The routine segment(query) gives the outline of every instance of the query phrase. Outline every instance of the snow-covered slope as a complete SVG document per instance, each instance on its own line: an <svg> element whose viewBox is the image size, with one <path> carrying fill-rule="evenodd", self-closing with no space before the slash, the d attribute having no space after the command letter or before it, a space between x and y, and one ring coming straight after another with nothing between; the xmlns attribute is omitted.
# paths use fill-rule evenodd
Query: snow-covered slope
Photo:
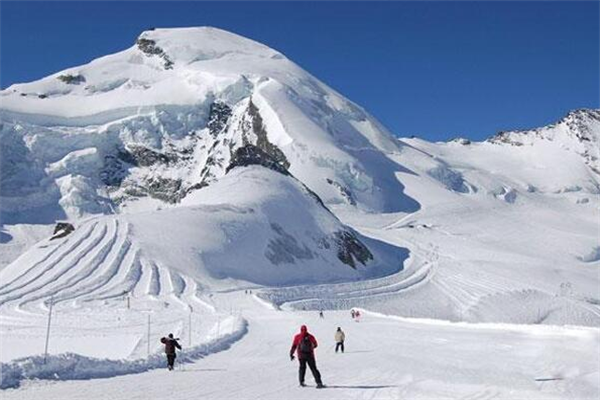
<svg viewBox="0 0 600 400"><path fill-rule="evenodd" d="M185 199L184 206L161 211L143 212L115 217L93 218L81 224L71 236L41 242L0 272L0 305L17 301L21 306L53 295L55 302L105 300L129 294L159 295L164 291L181 295L195 283L214 288L227 285L223 280L230 279L269 286L333 282L343 280L358 280L386 275L401 271L408 252L400 248L363 237L343 225L326 209L317 196L293 178L259 166L235 168L221 180Z"/></svg>
<svg viewBox="0 0 600 400"><path fill-rule="evenodd" d="M356 205L370 211L409 211L418 208L418 203L404 195L393 174L402 168L390 162L383 153L401 147L381 125L360 108L342 97L279 53L253 41L213 28L187 28L183 29L159 29L142 33L133 47L30 83L13 85L0 93L3 149L2 212L5 220L17 223L39 220L42 213L49 218L71 218L107 213L116 208L125 210L140 198L176 203L193 191L208 184L223 175L240 147L251 144L265 151L318 194L328 204L340 203ZM156 208L157 201L152 201L143 208Z"/></svg>
<svg viewBox="0 0 600 400"><path fill-rule="evenodd" d="M131 48L55 74L35 82L11 86L0 93L0 264L0 317L1 357L11 374L11 386L27 378L89 378L139 372L160 366L158 337L168 330L188 339L191 360L224 348L250 331L250 341L241 344L242 353L261 339L279 348L288 325L308 318L306 310L363 308L392 315L455 321L589 326L575 329L462 325L438 334L439 322L423 330L416 321L376 322L367 333L355 333L362 344L370 334L385 344L403 334L418 337L406 344L415 355L410 361L422 364L419 380L428 378L441 360L426 355L433 340L459 348L467 342L479 343L468 356L453 351L452 377L466 381L466 389L438 382L424 389L396 369L398 362L382 363L379 355L360 357L349 368L368 361L378 366L363 376L370 382L388 368L395 385L416 395L437 396L440 390L451 395L532 395L537 388L528 381L515 393L510 388L534 377L558 374L569 381L542 394L550 396L597 395L598 369L565 354L541 360L523 357L524 369L536 369L510 376L501 388L486 389L499 370L485 361L465 375L463 362L486 359L480 328L494 330L488 337L511 348L521 342L509 332L515 329L527 335L529 350L535 353L537 339L556 350L571 336L580 337L578 352L596 354L600 313L599 176L600 111L576 110L555 124L534 130L506 132L480 143L459 139L445 143L393 138L375 119L276 51L245 38L213 28L155 29L142 33ZM50 301L58 318L49 352L54 355L46 368L35 355L41 353ZM387 387L350 387L360 395L374 388L382 398L391 394ZM274 396L254 387L255 397L278 397L283 389L279 385ZM63 224L51 240L51 227L63 219L75 227ZM514 362L509 350L499 355L503 362ZM258 368L248 363L239 374ZM245 307L249 320L239 317ZM67 350L78 354L58 357Z"/></svg>
<svg viewBox="0 0 600 400"><path fill-rule="evenodd" d="M507 133L482 143L457 140L446 143L432 143L419 139L402 139L404 151L395 158L414 173L398 174L408 195L418 200L423 207L415 213L383 216L358 215L342 211L338 213L344 221L365 234L408 247L414 259L432 265L431 278L415 290L389 294L383 299L359 296L350 303L408 316L426 316L461 320L533 323L600 325L598 268L600 264L598 255L600 198L600 177L589 162L596 159L598 150L598 111L580 110L571 113L560 122L549 127L517 133ZM516 145L498 137L510 137L524 144ZM302 305L302 296L292 296L290 300ZM565 121L581 121L577 126ZM585 138L577 132L588 132Z"/></svg>

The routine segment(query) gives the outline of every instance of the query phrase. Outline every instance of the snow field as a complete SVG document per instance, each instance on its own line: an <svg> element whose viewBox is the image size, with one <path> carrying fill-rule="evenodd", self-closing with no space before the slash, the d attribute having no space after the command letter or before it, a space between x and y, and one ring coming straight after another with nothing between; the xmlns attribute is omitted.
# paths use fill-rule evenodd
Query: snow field
<svg viewBox="0 0 600 400"><path fill-rule="evenodd" d="M548 399L564 398L593 399L599 395L599 355L600 331L594 328L455 323L390 317L364 311L360 322L352 321L348 311L325 311L325 319L320 319L316 311L275 311L241 291L214 295L216 307L225 309L235 303L248 323L248 333L227 351L215 354L171 372L161 369L143 374L88 381L68 381L49 384L42 381L27 383L22 389L4 391L5 399L42 399L75 398L83 392L91 399L108 397L137 399L170 397L176 399L196 397L215 399L279 399L283 397L293 399L385 399L408 398L424 399L489 398L509 399L522 398ZM297 382L297 362L289 360L288 353L292 338L302 324L306 324L320 343L316 351L317 365L328 388L321 391L315 390L311 374L307 372L308 388L299 388ZM333 336L338 325L346 332L346 354L335 354Z"/></svg>

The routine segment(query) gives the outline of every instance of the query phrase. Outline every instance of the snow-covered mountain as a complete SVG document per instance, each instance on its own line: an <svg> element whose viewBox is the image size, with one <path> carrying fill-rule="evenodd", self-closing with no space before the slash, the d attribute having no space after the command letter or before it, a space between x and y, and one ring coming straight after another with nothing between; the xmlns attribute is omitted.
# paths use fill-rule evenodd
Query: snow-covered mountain
<svg viewBox="0 0 600 400"><path fill-rule="evenodd" d="M232 316L235 305L249 303L239 292L254 289L257 301L296 316L297 310L362 308L401 316L436 318L455 321L600 326L598 213L600 209L600 110L575 110L553 125L532 130L503 132L481 143L458 139L444 143L394 137L370 115L276 51L253 41L215 28L155 29L141 34L131 48L52 75L35 82L14 85L0 92L0 239L0 315L7 343L21 343L20 326L28 325L31 337L41 337L50 298L68 330L88 329L79 343L66 334L54 339L57 354L63 348L85 356L134 359L158 350L150 333L139 335L144 313L183 336L198 337L197 346L221 345L220 327L229 308L229 339L243 336L246 325ZM2 361L39 353L39 349L16 345L2 355ZM149 359L148 364L119 364L119 371L140 371L158 365ZM118 352L98 352L98 340L119 341ZM191 314L204 321L199 328L179 322ZM23 364L13 365L14 383L25 375ZM99 339L92 334L104 325L113 327ZM67 362L90 362L76 357ZM190 354L203 354L199 346Z"/></svg>
<svg viewBox="0 0 600 400"><path fill-rule="evenodd" d="M133 47L31 83L14 85L1 92L4 146L2 211L6 221L25 222L33 212L38 221L42 212L52 218L75 218L136 208L137 204L177 203L190 193L223 176L240 148L250 145L261 150L317 193L327 204L348 203L370 211L395 211L416 209L418 203L404 195L393 174L396 169L384 155L383 151L396 151L400 146L383 127L360 108L342 97L279 53L253 41L213 28L159 29L142 33Z"/></svg>

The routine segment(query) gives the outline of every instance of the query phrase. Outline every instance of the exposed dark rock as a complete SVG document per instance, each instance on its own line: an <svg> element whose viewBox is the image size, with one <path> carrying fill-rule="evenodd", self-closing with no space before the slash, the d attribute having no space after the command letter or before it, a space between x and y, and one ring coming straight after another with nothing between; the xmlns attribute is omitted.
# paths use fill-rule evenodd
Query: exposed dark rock
<svg viewBox="0 0 600 400"><path fill-rule="evenodd" d="M302 185L307 194L311 196L317 203L318 204L332 214L331 212L317 193L312 190L307 186L300 181L299 181Z"/></svg>
<svg viewBox="0 0 600 400"><path fill-rule="evenodd" d="M79 85L80 84L86 82L86 80L84 76L80 74L74 75L69 74L65 74L57 77L57 79L67 84Z"/></svg>
<svg viewBox="0 0 600 400"><path fill-rule="evenodd" d="M229 165L226 169L226 173L232 169L239 166L260 165L285 175L289 175L288 169L269 154L256 146L249 144L237 149L234 154Z"/></svg>
<svg viewBox="0 0 600 400"><path fill-rule="evenodd" d="M266 130L264 126L263 121L258 109L251 100L248 107L248 114L252 119L252 130L257 138L256 146L271 156L272 159L282 166L285 170L289 170L290 164L285 155L278 147L269 142Z"/></svg>
<svg viewBox="0 0 600 400"><path fill-rule="evenodd" d="M511 133L513 132L507 131L501 131L488 140L490 143L499 144L507 144L518 147L523 145L524 144L511 138Z"/></svg>
<svg viewBox="0 0 600 400"><path fill-rule="evenodd" d="M225 129L227 125L228 121L231 116L232 112L231 108L225 104L220 102L215 102L211 104L209 113L208 126L210 134L215 137Z"/></svg>
<svg viewBox="0 0 600 400"><path fill-rule="evenodd" d="M192 185L185 190L185 193L186 195L193 191L201 189L208 186L208 183L207 183L203 181Z"/></svg>
<svg viewBox="0 0 600 400"><path fill-rule="evenodd" d="M356 205L356 202L350 190L346 187L337 182L327 178L326 181L331 185L338 189L340 193L347 203L354 206Z"/></svg>
<svg viewBox="0 0 600 400"><path fill-rule="evenodd" d="M118 149L116 153L116 157L120 160L124 162L133 166L137 166L137 162L135 158L132 153L125 149Z"/></svg>
<svg viewBox="0 0 600 400"><path fill-rule="evenodd" d="M151 197L170 203L175 203L179 202L185 193L182 189L182 181L179 179L173 179L157 177L149 179L147 187L143 188Z"/></svg>
<svg viewBox="0 0 600 400"><path fill-rule="evenodd" d="M122 182L128 174L127 170L128 168L122 160L118 155L107 155L104 159L104 165L99 175L101 180L105 185L110 186L116 187L120 186Z"/></svg>
<svg viewBox="0 0 600 400"><path fill-rule="evenodd" d="M127 147L126 152L120 152L119 155L122 160L136 166L147 167L159 163L166 164L177 161L177 154L166 154L155 151L143 146L133 145Z"/></svg>
<svg viewBox="0 0 600 400"><path fill-rule="evenodd" d="M456 143L466 146L471 144L471 141L468 139L462 137L458 137L453 139L450 141Z"/></svg>
<svg viewBox="0 0 600 400"><path fill-rule="evenodd" d="M315 256L311 250L304 244L299 244L296 238L284 231L284 230L278 223L270 223L272 230L277 234L276 238L270 240L265 251L265 255L273 264L278 265L284 263L295 263L295 259L313 259Z"/></svg>
<svg viewBox="0 0 600 400"><path fill-rule="evenodd" d="M144 197L148 196L147 191L142 187L135 185L133 186L128 186L124 189L124 193L129 196L134 197Z"/></svg>
<svg viewBox="0 0 600 400"><path fill-rule="evenodd" d="M75 228L72 224L65 222L58 222L55 227L53 232L53 236L49 239L52 240L62 238L68 235L73 232Z"/></svg>
<svg viewBox="0 0 600 400"><path fill-rule="evenodd" d="M334 234L333 239L337 247L337 257L344 263L355 269L356 269L356 261L357 261L364 265L369 261L373 259L373 255L369 250L356 236L352 231L339 231Z"/></svg>
<svg viewBox="0 0 600 400"><path fill-rule="evenodd" d="M586 109L579 109L571 112L556 124L565 124L578 140L590 142L593 140L593 135L590 128L590 123L593 121L600 121L600 110Z"/></svg>
<svg viewBox="0 0 600 400"><path fill-rule="evenodd" d="M46 94L41 94L37 96L39 97L37 98L44 99L48 97Z"/></svg>
<svg viewBox="0 0 600 400"><path fill-rule="evenodd" d="M128 169L134 166L147 167L158 163L167 164L172 163L177 161L177 155L173 153L166 154L160 153L142 146L129 146L125 149L117 149L114 154L107 155L104 159L104 166L100 173L100 178L105 185L112 186L120 186L125 177L128 175Z"/></svg>
<svg viewBox="0 0 600 400"><path fill-rule="evenodd" d="M164 52L161 48L157 46L155 41L153 40L142 38L138 38L137 42L136 43L139 49L144 53L148 55L160 55L164 54Z"/></svg>
<svg viewBox="0 0 600 400"><path fill-rule="evenodd" d="M174 64L170 59L163 49L156 45L156 42L153 40L143 38L139 38L136 42L139 49L145 54L149 56L158 56L163 59L164 62L163 65L165 69L172 69Z"/></svg>

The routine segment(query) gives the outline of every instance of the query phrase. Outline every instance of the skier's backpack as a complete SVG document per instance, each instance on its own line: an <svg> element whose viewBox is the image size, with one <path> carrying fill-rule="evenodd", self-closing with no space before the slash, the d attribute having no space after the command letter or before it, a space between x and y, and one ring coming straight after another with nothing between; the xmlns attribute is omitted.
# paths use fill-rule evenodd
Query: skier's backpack
<svg viewBox="0 0 600 400"><path fill-rule="evenodd" d="M300 353L308 356L312 355L313 345L309 335L307 334L301 339L299 347L299 351Z"/></svg>

